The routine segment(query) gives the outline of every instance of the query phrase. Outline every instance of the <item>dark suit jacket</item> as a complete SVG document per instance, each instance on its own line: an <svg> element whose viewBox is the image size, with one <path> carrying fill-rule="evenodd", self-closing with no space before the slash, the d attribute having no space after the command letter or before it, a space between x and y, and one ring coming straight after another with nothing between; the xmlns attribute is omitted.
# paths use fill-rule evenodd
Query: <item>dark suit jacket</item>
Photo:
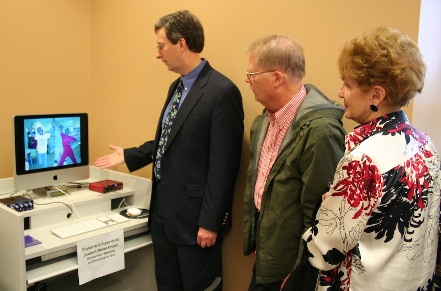
<svg viewBox="0 0 441 291"><path fill-rule="evenodd" d="M153 181L154 185L159 182L160 195L152 192L152 200L159 199L150 205L159 205L167 235L174 243L187 244L195 244L199 226L217 232L220 240L231 226L231 216L234 188L240 165L244 126L243 121L244 115L241 94L237 87L227 78L212 68L207 62L183 102L173 123L161 164L161 181ZM124 149L125 161L130 171L134 171L154 161L158 142L161 131L163 114L178 84L178 79L170 85L167 98L158 123L155 140L147 142L137 148Z"/></svg>

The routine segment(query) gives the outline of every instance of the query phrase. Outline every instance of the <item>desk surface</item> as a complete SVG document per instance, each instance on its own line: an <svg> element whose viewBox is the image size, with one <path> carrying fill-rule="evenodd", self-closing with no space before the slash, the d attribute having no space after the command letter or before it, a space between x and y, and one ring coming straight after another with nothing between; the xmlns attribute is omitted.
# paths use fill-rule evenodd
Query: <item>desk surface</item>
<svg viewBox="0 0 441 291"><path fill-rule="evenodd" d="M63 225L77 222L83 219L90 219L114 211L121 211L118 206L149 208L151 187L151 180L109 170L102 170L90 166L90 181L96 181L108 179L124 182L124 189L104 194L87 190L77 190L68 197L64 196L48 198L34 198L34 209L29 211L17 212L4 205L0 205L0 228L3 232L0 241L1 247L0 252L1 262L0 287L4 290L18 290L25 291L30 284L74 270L78 268L77 262L76 251L78 241L121 229L124 231L124 252L129 252L151 244L151 238L147 232L147 218L136 219L66 239L62 239L52 234L51 229ZM10 194L13 187L13 178L0 179L0 193ZM24 246L24 235L29 235L41 241L41 244L28 247ZM67 251L74 254L51 258L53 253ZM72 211L66 205L59 203L51 204L57 201L63 202L76 209ZM47 261L39 262L39 258L45 258ZM127 204L121 203L124 198ZM44 203L48 205L36 205Z"/></svg>
<svg viewBox="0 0 441 291"><path fill-rule="evenodd" d="M118 213L126 208L115 209L111 210L111 201L114 199L128 199L135 192L129 188L124 189L104 194L88 190L82 190L73 192L69 197L64 196L49 198L36 199L34 209L30 211L23 212L22 215L29 218L29 229L24 231L24 235L29 235L43 243L25 248L25 259L27 260L65 249L75 247L78 241L120 229L122 229L126 232L139 228L146 227L148 218L138 219L130 219L129 221L117 224L68 238L62 239L54 235L51 231L51 229L85 220L89 220L98 217L103 216L113 211ZM62 202L71 206L74 205L76 211L68 219L67 214L71 211L67 206L61 203L52 203L55 202ZM80 214L81 218L77 216Z"/></svg>
<svg viewBox="0 0 441 291"><path fill-rule="evenodd" d="M78 241L79 241L120 229L124 229L125 232L144 227L147 227L147 222L148 218L144 218L142 219L132 219L126 222L121 223L75 236L68 238L62 239L58 237L51 232L50 230L59 226L68 225L70 222L61 223L35 229L30 229L25 231L25 235L29 235L43 243L25 248L25 259L27 260L69 248L76 247ZM82 219L78 219L71 222L72 224L83 220L87 220L96 217L104 216L104 213L95 216Z"/></svg>
<svg viewBox="0 0 441 291"><path fill-rule="evenodd" d="M78 262L76 256L72 256L61 260L55 260L47 264L40 265L38 268L33 269L32 267L27 270L26 275L26 280L28 284L32 284L72 271L78 269ZM125 241L124 248L124 252L127 253L152 244L151 238L149 234L146 234L141 236L137 236L136 238Z"/></svg>

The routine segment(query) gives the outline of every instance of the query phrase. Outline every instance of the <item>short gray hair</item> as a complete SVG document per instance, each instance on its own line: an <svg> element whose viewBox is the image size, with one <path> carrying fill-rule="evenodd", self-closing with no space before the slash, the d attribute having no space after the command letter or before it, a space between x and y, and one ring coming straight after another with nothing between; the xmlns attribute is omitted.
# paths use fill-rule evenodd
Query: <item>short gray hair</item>
<svg viewBox="0 0 441 291"><path fill-rule="evenodd" d="M257 65L265 70L278 70L282 71L293 78L300 81L305 75L305 60L302 46L296 41L284 35L267 35L255 41L248 46L247 50L249 54L256 54L257 58Z"/></svg>

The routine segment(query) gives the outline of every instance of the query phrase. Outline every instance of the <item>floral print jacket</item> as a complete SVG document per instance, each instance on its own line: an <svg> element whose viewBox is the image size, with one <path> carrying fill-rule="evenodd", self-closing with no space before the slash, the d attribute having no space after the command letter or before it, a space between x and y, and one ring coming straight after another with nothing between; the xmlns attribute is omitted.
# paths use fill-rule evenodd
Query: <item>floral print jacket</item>
<svg viewBox="0 0 441 291"><path fill-rule="evenodd" d="M303 236L309 251L311 264L320 270L317 286L317 290L430 290L433 281L436 262L439 228L440 196L440 158L430 138L410 125L404 111L397 111L383 116L360 126L345 136L346 151L337 168L332 185L317 213L313 226Z"/></svg>

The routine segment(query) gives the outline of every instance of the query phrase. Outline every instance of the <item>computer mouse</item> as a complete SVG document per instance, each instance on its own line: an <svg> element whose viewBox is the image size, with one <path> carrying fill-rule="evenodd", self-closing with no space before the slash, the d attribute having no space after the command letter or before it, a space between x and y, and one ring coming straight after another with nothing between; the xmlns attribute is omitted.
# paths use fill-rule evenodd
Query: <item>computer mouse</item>
<svg viewBox="0 0 441 291"><path fill-rule="evenodd" d="M126 214L129 216L134 217L138 216L143 212L140 209L136 208L128 208Z"/></svg>

